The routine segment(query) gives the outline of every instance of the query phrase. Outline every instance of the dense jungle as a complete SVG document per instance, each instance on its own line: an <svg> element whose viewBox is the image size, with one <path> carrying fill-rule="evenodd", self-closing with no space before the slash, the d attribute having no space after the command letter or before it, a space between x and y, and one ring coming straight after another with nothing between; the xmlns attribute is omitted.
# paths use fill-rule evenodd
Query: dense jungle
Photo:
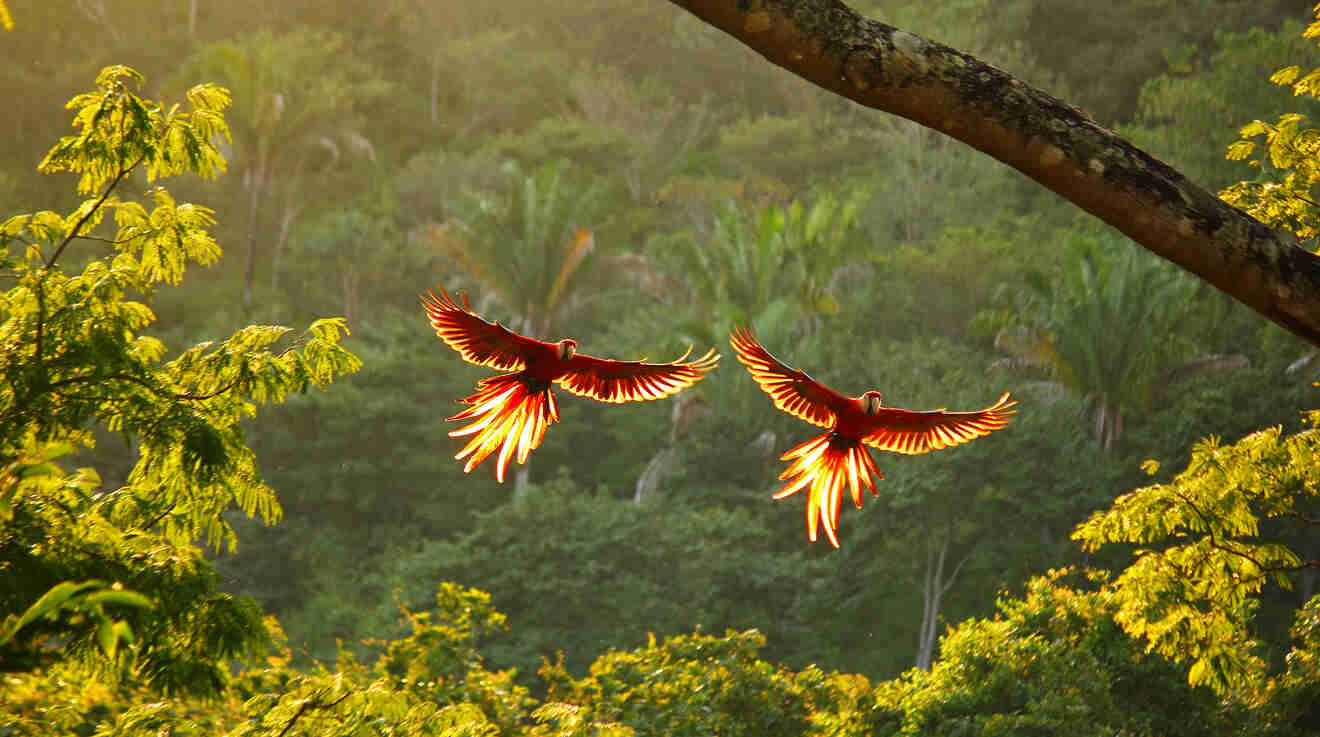
<svg viewBox="0 0 1320 737"><path fill-rule="evenodd" d="M1299 735L1320 732L1320 351L1008 167L955 140L816 88L663 0L388 0L381 2L82 0L45 5L8 0L0 8L0 715L0 735L400 735ZM968 52L1077 108L1313 252L1320 229L1320 7L1282 0L953 0L852 2L860 13ZM545 341L573 338L592 356L662 361L715 347L723 360L700 381L667 400L609 404L559 392L559 420L500 484L491 459L465 474L451 417L490 369L470 365L436 336L419 300L442 288L488 319ZM871 452L884 480L838 514L838 546L806 536L803 493L776 501L784 452L821 432L773 405L732 353L729 330L746 324L778 358L849 396L875 389L892 408L977 410L1008 391L1018 403L1010 425L964 445L919 455Z"/></svg>

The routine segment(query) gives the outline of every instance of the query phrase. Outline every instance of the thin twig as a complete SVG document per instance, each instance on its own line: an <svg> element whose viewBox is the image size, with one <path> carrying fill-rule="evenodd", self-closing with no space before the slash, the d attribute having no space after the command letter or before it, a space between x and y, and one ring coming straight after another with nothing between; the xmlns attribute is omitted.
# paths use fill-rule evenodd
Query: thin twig
<svg viewBox="0 0 1320 737"><path fill-rule="evenodd" d="M281 731L277 737L284 737L292 728L303 715L307 711L314 706L314 702L310 699L302 701L303 702L290 720Z"/></svg>
<svg viewBox="0 0 1320 737"><path fill-rule="evenodd" d="M1299 194L1294 194L1290 195L1309 204L1315 207L1320 208L1320 204L1318 204L1309 198Z"/></svg>
<svg viewBox="0 0 1320 737"><path fill-rule="evenodd" d="M145 153L126 168L121 169L92 207L84 214L57 248L55 252L44 264L44 268L50 269L70 242L79 235L79 231L95 212L99 210L109 196L122 180L146 158Z"/></svg>
<svg viewBox="0 0 1320 737"><path fill-rule="evenodd" d="M240 379L236 378L227 385L207 394L183 393L176 393L163 391L145 380L128 374L117 373L108 375L90 375L67 378L50 384L51 389L69 384L96 381L102 381L115 379L128 381L139 385L158 395L176 399L198 401L213 398L230 390L236 386Z"/></svg>
<svg viewBox="0 0 1320 737"><path fill-rule="evenodd" d="M315 701L320 698L320 694L315 695L302 703L297 711L281 731L277 737L284 737L292 728L297 721L308 711L312 709L327 709L332 708L345 700L352 692L347 690L342 696L331 702L322 704Z"/></svg>
<svg viewBox="0 0 1320 737"><path fill-rule="evenodd" d="M162 520L164 516L173 511L177 504L177 500L170 503L164 510L145 525L140 528L144 531L148 531Z"/></svg>
<svg viewBox="0 0 1320 737"><path fill-rule="evenodd" d="M1206 534L1209 539L1211 548L1223 551L1243 558L1252 563L1263 574L1270 570L1249 554L1226 546L1219 542L1213 530L1212 524L1206 515L1184 494L1175 490L1174 493L1200 518L1206 529Z"/></svg>
<svg viewBox="0 0 1320 737"><path fill-rule="evenodd" d="M37 276L36 285L36 292L38 304L38 318L34 343L34 347L33 362L39 366L42 361L44 334L44 324L46 320L44 300L44 285L45 271Z"/></svg>
<svg viewBox="0 0 1320 737"><path fill-rule="evenodd" d="M1255 558L1247 553L1229 546L1220 542L1213 531L1206 515L1181 492L1173 492L1199 517L1206 526L1206 532L1211 548L1217 550L1240 557L1252 563L1259 570L1259 575L1246 580L1252 581L1266 578L1269 574L1278 573L1291 573L1313 568L1320 568L1320 560L1308 560L1292 566L1268 566L1263 564Z"/></svg>
<svg viewBox="0 0 1320 737"><path fill-rule="evenodd" d="M151 235L159 231L159 229L140 233L121 240L110 239L97 236L85 235L77 235L76 238L80 239L100 242L112 245L118 245Z"/></svg>
<svg viewBox="0 0 1320 737"><path fill-rule="evenodd" d="M1320 525L1320 520L1315 519L1302 516L1301 514L1294 512L1290 512L1281 516L1283 516L1295 519L1306 525L1311 526Z"/></svg>

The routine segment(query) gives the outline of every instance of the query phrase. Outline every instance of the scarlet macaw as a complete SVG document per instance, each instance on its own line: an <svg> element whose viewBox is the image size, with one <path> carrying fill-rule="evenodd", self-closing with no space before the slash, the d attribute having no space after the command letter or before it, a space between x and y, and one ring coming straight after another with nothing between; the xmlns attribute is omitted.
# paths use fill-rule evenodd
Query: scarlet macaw
<svg viewBox="0 0 1320 737"><path fill-rule="evenodd" d="M442 288L438 298L432 291L421 302L437 335L467 362L507 372L479 380L476 393L458 401L472 406L447 420L473 420L470 424L448 433L451 437L474 436L454 459L467 459L463 472L469 472L499 447L496 478L502 484L508 460L516 454L517 463L524 463L530 451L538 447L548 426L558 420L557 405L550 386L556 383L573 394L611 403L659 399L672 395L699 381L720 359L713 348L697 359L686 360L692 349L672 362L660 364L602 359L577 353L577 341L568 338L552 343L526 337L474 314L465 294L460 307Z"/></svg>
<svg viewBox="0 0 1320 737"><path fill-rule="evenodd" d="M806 373L782 363L760 345L750 328L732 330L731 343L738 357L778 409L830 431L792 448L780 458L792 462L779 478L790 482L772 497L780 500L805 488L809 490L806 514L808 537L813 542L817 540L818 523L822 522L831 544L839 548L836 530L843 489L846 483L857 508L862 506L861 484L877 495L871 475L884 479L864 445L891 452L914 455L961 444L1005 427L1011 420L1016 403L1005 392L993 405L977 412L915 411L882 407L880 391L868 391L857 397L846 397L810 378Z"/></svg>

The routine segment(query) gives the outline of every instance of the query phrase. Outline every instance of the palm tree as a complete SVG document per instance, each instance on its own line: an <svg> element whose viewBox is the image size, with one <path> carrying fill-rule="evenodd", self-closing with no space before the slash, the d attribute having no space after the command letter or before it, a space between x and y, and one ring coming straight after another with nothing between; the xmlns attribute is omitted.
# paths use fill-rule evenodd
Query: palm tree
<svg viewBox="0 0 1320 737"><path fill-rule="evenodd" d="M1045 377L1086 401L1086 416L1098 446L1108 454L1124 432L1125 414L1144 405L1175 376L1230 369L1241 364L1239 357L1200 357L1183 363L1180 359L1186 348L1177 337L1176 324L1187 313L1196 286L1171 266L1118 242L1118 237L1096 238L1078 235L1070 242L1071 260L1053 281L1032 283L1021 306L1022 322L1000 332L995 345L1012 356L997 362L994 367L1043 372Z"/></svg>
<svg viewBox="0 0 1320 737"><path fill-rule="evenodd" d="M568 164L560 162L540 167L528 175L512 163L503 166L503 188L496 192L470 192L460 208L464 216L421 229L419 236L475 288L479 311L486 311L491 299L512 315L511 328L542 339L554 339L556 331L582 309L604 295L595 281L586 276L597 258L594 231L605 190L595 179L570 174ZM529 479L527 466L521 466L515 477L515 499L523 498Z"/></svg>
<svg viewBox="0 0 1320 737"><path fill-rule="evenodd" d="M782 346L794 338L810 340L822 316L839 312L838 273L857 258L861 239L857 237L859 213L869 194L857 189L842 196L826 193L808 206L799 201L750 213L730 203L708 222L699 222L692 232L659 236L648 244L648 251L658 255L658 268L634 269L649 276L649 287L655 297L678 307L686 316L676 328L668 324L664 329L680 334L685 344L724 345L733 324L750 323L766 341ZM677 442L695 414L710 412L718 416L771 417L759 391L733 371L719 371L684 396L672 412L669 445L655 454L636 484L634 500L639 502L678 461ZM756 443L774 447L773 431L760 427Z"/></svg>
<svg viewBox="0 0 1320 737"><path fill-rule="evenodd" d="M651 244L650 250L662 252L667 272L676 276L666 287L679 290L695 313L690 325L695 331L704 327L711 334L699 336L705 340L723 340L734 322L751 321L765 340L787 339L792 331L812 332L817 316L836 313L841 307L836 294L841 269L853 263L859 256L861 239L857 237L859 214L868 194L863 190L853 190L842 197L827 192L809 206L798 201L749 213L730 203L708 223L700 223L694 232L682 233Z"/></svg>
<svg viewBox="0 0 1320 737"><path fill-rule="evenodd" d="M265 209L274 201L280 207L278 233L269 257L274 262L287 241L293 221L313 197L307 194L306 178L346 158L345 152L375 160L371 142L354 130L354 107L383 93L387 86L369 70L356 66L344 37L331 32L304 30L277 36L265 31L206 45L185 62L185 76L217 80L230 89L235 99L230 121L236 155L232 159L243 171L242 181L247 191L246 235L243 306L250 309L254 300L254 288Z"/></svg>

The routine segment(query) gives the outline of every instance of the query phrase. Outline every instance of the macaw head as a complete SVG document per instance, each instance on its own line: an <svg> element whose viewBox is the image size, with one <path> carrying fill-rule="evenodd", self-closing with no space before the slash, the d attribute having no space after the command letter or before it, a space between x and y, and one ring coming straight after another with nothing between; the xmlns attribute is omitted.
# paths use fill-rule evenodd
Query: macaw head
<svg viewBox="0 0 1320 737"><path fill-rule="evenodd" d="M862 410L869 415L877 415L881 407L881 393L877 391L867 391L859 398Z"/></svg>
<svg viewBox="0 0 1320 737"><path fill-rule="evenodd" d="M557 343L557 356L560 361L566 361L570 359L575 355L577 348L577 342L572 339L563 339Z"/></svg>

